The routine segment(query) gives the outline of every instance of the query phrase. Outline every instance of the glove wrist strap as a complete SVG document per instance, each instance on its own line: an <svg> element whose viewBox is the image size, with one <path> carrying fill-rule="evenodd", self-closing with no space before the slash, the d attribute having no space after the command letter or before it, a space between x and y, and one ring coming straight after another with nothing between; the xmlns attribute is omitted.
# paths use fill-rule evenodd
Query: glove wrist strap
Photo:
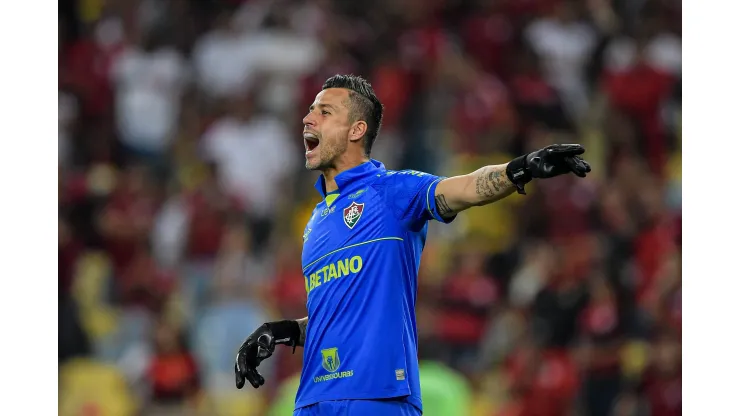
<svg viewBox="0 0 740 416"><path fill-rule="evenodd" d="M267 323L265 324L273 334L276 344L283 344L291 346L292 345L294 352L300 338L300 327L297 321L293 320L283 320Z"/></svg>
<svg viewBox="0 0 740 416"><path fill-rule="evenodd" d="M526 165L528 153L512 160L507 164L506 171L507 176L511 182L515 185L518 193L525 195L524 185L532 180L532 176Z"/></svg>

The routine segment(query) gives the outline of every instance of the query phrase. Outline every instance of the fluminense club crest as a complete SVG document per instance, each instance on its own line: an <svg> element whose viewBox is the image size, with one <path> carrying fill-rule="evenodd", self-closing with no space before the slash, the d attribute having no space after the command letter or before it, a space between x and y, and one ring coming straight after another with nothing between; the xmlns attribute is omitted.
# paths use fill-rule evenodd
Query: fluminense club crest
<svg viewBox="0 0 740 416"><path fill-rule="evenodd" d="M352 202L352 204L347 207L343 209L343 215L344 223L351 229L355 228L354 227L360 219L364 210L364 203L360 203Z"/></svg>

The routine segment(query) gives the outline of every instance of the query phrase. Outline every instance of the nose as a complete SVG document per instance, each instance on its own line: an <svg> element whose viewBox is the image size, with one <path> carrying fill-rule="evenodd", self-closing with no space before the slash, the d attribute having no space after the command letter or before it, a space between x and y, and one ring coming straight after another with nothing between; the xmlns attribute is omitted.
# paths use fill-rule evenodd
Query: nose
<svg viewBox="0 0 740 416"><path fill-rule="evenodd" d="M316 119L313 113L314 112L309 112L303 119L303 121L304 127L308 127L312 128L316 126Z"/></svg>

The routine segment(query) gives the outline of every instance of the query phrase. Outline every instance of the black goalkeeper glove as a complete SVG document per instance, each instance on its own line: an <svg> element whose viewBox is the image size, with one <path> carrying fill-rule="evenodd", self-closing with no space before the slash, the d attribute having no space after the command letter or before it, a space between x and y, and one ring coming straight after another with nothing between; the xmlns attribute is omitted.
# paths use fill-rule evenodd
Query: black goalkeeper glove
<svg viewBox="0 0 740 416"><path fill-rule="evenodd" d="M274 353L275 345L280 344L292 346L294 352L300 338L301 331L298 322L294 320L285 320L274 322L266 323L261 326L250 335L246 339L239 349L236 357L235 368L236 388L241 389L244 385L247 379L254 388L258 388L266 382L257 369L261 362L269 357Z"/></svg>
<svg viewBox="0 0 740 416"><path fill-rule="evenodd" d="M576 144L555 144L517 158L508 163L506 171L508 177L516 187L519 194L526 194L523 186L535 178L550 178L564 174L573 173L580 177L585 177L591 170L590 165L580 157L586 150L580 145Z"/></svg>

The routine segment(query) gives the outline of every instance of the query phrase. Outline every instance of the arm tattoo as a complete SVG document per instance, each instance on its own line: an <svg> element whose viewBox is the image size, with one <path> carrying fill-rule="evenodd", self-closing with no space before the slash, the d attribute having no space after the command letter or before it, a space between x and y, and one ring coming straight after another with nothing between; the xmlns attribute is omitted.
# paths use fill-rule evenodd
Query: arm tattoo
<svg viewBox="0 0 740 416"><path fill-rule="evenodd" d="M306 334L308 321L308 317L300 319L297 320L300 330L300 337L297 344L299 346L304 346L306 338Z"/></svg>
<svg viewBox="0 0 740 416"><path fill-rule="evenodd" d="M476 179L476 192L478 196L485 199L494 198L510 190L513 185L506 174L506 170L505 166L490 166L481 170Z"/></svg>
<svg viewBox="0 0 740 416"><path fill-rule="evenodd" d="M444 194L440 194L435 197L435 201L439 214L443 217L449 216L455 212L448 204L445 198Z"/></svg>

